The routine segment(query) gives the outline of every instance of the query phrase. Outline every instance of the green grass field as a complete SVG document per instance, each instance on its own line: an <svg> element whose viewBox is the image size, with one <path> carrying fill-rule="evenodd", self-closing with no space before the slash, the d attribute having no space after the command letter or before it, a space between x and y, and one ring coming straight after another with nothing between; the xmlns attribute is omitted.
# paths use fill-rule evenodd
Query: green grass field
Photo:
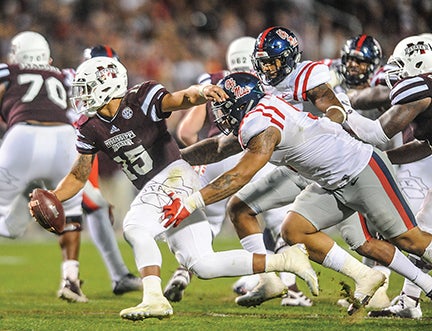
<svg viewBox="0 0 432 331"><path fill-rule="evenodd" d="M308 308L290 307L282 307L278 298L254 308L238 307L234 302L235 295L230 288L237 278L227 278L212 280L200 280L194 277L181 302L173 304L174 314L171 318L162 320L152 319L134 322L119 318L119 311L124 308L134 306L140 302L142 294L138 292L117 296L112 294L110 281L104 265L94 245L84 238L81 250L81 277L84 281L83 290L91 301L85 304L71 304L55 298L60 276L60 253L55 236L48 234L38 241L10 240L0 239L0 330L136 330L140 329L151 330L303 330L311 331L316 330L432 330L432 304L426 297L422 296L423 319L419 321L398 319L369 319L364 309L353 316L348 316L343 308L335 305L341 294L341 280L352 285L350 280L339 274L314 264L320 277L321 295L314 299L314 305ZM163 287L177 266L174 257L167 249L165 244L161 242L160 246L164 256L163 273ZM215 241L215 249L220 250L240 247L237 239L225 239ZM120 247L130 269L135 270L131 249L120 237ZM402 280L399 275L391 275L389 294L393 298L400 291ZM298 284L305 293L310 294L301 279Z"/></svg>

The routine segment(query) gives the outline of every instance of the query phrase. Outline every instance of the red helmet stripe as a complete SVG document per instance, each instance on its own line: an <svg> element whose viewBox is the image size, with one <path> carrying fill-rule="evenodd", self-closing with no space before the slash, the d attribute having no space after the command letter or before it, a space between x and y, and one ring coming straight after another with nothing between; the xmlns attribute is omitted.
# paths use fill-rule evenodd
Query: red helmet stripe
<svg viewBox="0 0 432 331"><path fill-rule="evenodd" d="M262 32L258 47L260 51L263 50L264 42L267 35L273 28L274 30L274 27L271 27L267 29Z"/></svg>
<svg viewBox="0 0 432 331"><path fill-rule="evenodd" d="M361 35L357 43L356 47L356 51L359 51L361 48L364 42L367 37L367 36L368 35L364 34L362 35Z"/></svg>
<svg viewBox="0 0 432 331"><path fill-rule="evenodd" d="M107 56L112 58L113 57L113 53L111 47L104 45L107 55Z"/></svg>

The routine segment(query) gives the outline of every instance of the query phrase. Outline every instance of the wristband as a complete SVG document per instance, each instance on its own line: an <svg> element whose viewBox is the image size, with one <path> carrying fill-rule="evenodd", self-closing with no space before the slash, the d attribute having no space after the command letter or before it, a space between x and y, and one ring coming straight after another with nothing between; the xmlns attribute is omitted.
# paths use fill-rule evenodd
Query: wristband
<svg viewBox="0 0 432 331"><path fill-rule="evenodd" d="M196 191L186 199L185 203L188 210L191 211L205 207L205 203L201 194L200 191Z"/></svg>
<svg viewBox="0 0 432 331"><path fill-rule="evenodd" d="M335 109L339 111L343 115L343 119L342 123L346 121L347 117L347 112L342 107L334 105L332 105L328 107L325 112L326 113L331 109Z"/></svg>

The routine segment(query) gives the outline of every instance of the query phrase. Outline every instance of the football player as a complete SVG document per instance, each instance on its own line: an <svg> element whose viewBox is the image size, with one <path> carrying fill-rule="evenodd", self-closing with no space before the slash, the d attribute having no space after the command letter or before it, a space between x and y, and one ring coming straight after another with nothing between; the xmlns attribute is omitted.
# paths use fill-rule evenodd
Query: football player
<svg viewBox="0 0 432 331"><path fill-rule="evenodd" d="M230 72L253 72L253 67L251 57L255 43L255 38L245 36L233 40L227 48L226 59L228 71L224 70L213 74L203 74L199 79L199 84L215 84ZM210 102L205 104L193 107L187 114L178 127L178 136L185 145L190 145L198 141L198 134L206 125L207 137L217 136L221 133L215 124ZM297 288L295 275L290 273L281 273L280 276L283 282L273 272L261 275L279 289L278 295L288 291L280 303L285 306L312 306L312 301ZM177 302L182 299L184 291L191 279L191 273L184 268L180 267L175 272L164 289L164 295L171 301ZM226 170L230 169L241 156L241 152L218 162L206 165L202 165L197 168L202 186L206 185ZM281 223L286 212L286 206L263 211L263 220L268 231L263 232L269 236L268 241L272 243L279 234ZM212 230L213 238L220 232L225 216L227 198L204 208ZM236 293L242 295L255 287L260 278L255 275L241 277L234 285L233 289ZM256 253L265 253L274 249L262 245L258 247L252 246L245 243L244 249ZM269 164L253 178L258 178L273 170L275 166ZM236 299L237 304L242 304L241 300Z"/></svg>
<svg viewBox="0 0 432 331"><path fill-rule="evenodd" d="M400 41L396 46L388 62L393 66L394 70L388 72L388 83L391 78L398 77L399 81L395 84L388 84L391 88L390 99L393 105L389 110L372 123L354 113L352 117L348 122L360 138L373 143L377 140L386 141L400 131L409 128L414 140L399 149L405 152L398 158L393 157L393 161L408 163L401 166L398 171L399 178L404 183L409 184L402 187L412 203L414 210L420 210L417 214L419 225L424 231L432 232L428 215L429 211L427 207L429 203L431 187L432 183L429 174L431 154L429 142L431 138L429 118L431 111L428 75L432 70L432 64L430 57L432 53L431 40L421 35L406 38ZM406 278L401 294L396 303L384 310L371 312L370 316L376 317L383 316L396 316L410 318L421 318L422 314L419 301L421 290ZM427 273L432 267L423 263L414 256L409 255L410 259ZM368 128L375 128L373 137L362 129L362 125L368 125ZM407 150L410 146L414 146L419 154ZM390 155L396 151L389 151ZM413 159L406 159L409 155ZM417 189L413 190L413 183Z"/></svg>
<svg viewBox="0 0 432 331"><path fill-rule="evenodd" d="M87 224L92 239L98 249L109 272L112 284L113 293L117 295L132 291L142 290L142 283L140 278L135 276L130 272L121 255L114 230L112 224L114 220L112 218L111 206L102 195L99 186L99 169L98 155L94 159L92 171L88 181L84 187L82 205L86 216ZM108 45L97 45L83 50L83 61L99 56L107 56L119 61L119 57L116 51ZM68 112L69 118L75 122L77 116L73 110ZM71 76L69 82L70 85L75 73L74 69L68 72Z"/></svg>
<svg viewBox="0 0 432 331"><path fill-rule="evenodd" d="M368 215L368 220L377 227L381 235L403 249L422 257L426 262L432 262L432 235L422 231L417 227L415 218L395 182L390 163L383 152L350 136L341 126L325 117L317 118L308 113L303 113L277 96L266 94L255 76L245 73L234 73L224 78L219 84L230 97L225 103L214 102L213 110L216 114L216 120L222 132L238 134L239 141L245 152L238 164L205 187L186 198L178 197L164 207L164 218L161 223L166 227L177 226L195 210L231 195L245 185L260 168L269 161L295 169L300 174L313 181L297 196L282 225L282 238L291 245L300 242L305 244L312 260L354 279L356 286L353 303L347 311L351 315L362 305L366 304L375 291L385 282L385 275L363 264L339 247L333 240L320 230L339 223L357 211ZM386 247L374 258L384 265L399 268L421 287L432 298L432 277L421 272L397 249L389 243L376 240Z"/></svg>
<svg viewBox="0 0 432 331"><path fill-rule="evenodd" d="M67 172L67 168L72 165L77 154L74 150L74 143L76 139L75 131L66 115L67 105L67 88L64 83L65 77L60 69L51 65L52 61L48 42L41 34L31 31L25 31L16 35L11 41L8 64L0 64L1 115L7 126L7 133L0 148L0 178L2 189L0 193L0 235L11 238L20 237L26 230L29 219L17 216L18 210L26 208L27 201L20 197L34 181L41 181L48 188L54 188ZM59 236L59 242L62 252L62 284L60 296L66 296L70 301L87 302L87 298L80 289L79 270L79 254L80 226L82 219L82 190L64 203L68 231Z"/></svg>
<svg viewBox="0 0 432 331"><path fill-rule="evenodd" d="M294 102L298 109L302 109L304 104L310 107L314 107L336 122L343 123L345 116L345 111L329 84L331 77L328 66L318 62L306 61L301 61L301 54L298 40L294 33L287 28L278 26L265 29L256 39L252 55L252 61L255 71L262 78L266 92L279 96L290 102ZM270 205L264 200L268 200L264 195L260 198L257 194L257 184L253 184L236 193L228 205L228 212L231 220L236 227L242 243L247 246L265 248L262 244L262 235L255 217L258 213L269 210ZM238 297L236 301L245 306L254 306L273 297L281 295L283 288L276 283L261 279L260 285L242 296ZM285 281L291 284L288 293L283 300L283 304L293 302L304 301L304 296L296 287L294 278L290 277ZM285 196L276 193L278 200L284 197L293 201L293 197L301 191L296 184L297 176L293 176L292 191ZM286 244L280 239L276 249L283 250ZM241 230L246 226L250 227L248 232ZM231 141L238 147L235 137ZM286 207L287 203L279 205ZM263 289L268 282L267 289ZM255 224L252 231L252 224Z"/></svg>
<svg viewBox="0 0 432 331"><path fill-rule="evenodd" d="M121 311L120 316L125 319L140 320L150 317L164 318L171 315L173 311L169 302L163 295L160 276L161 256L156 240L164 238L180 263L203 279L276 271L286 271L295 272L306 281L314 294L318 294L318 285L316 276L300 244L281 254L267 255L255 254L242 250L213 252L211 230L204 213L199 209L179 227L167 229L160 223L163 206L173 199L172 192L189 197L199 188L199 178L190 165L181 158L180 151L173 137L168 132L165 120L173 111L187 108L210 101L223 102L228 95L220 88L213 85L194 85L184 90L170 93L159 82L147 81L127 89L127 70L120 62L108 57L96 57L82 63L78 68L73 82L71 103L77 111L84 114L78 121L77 159L71 170L61 181L54 191L60 201L67 201L84 187L90 173L95 154L101 150L121 166L124 172L139 191L123 222L124 236L133 249L137 267L142 277L143 291L142 302L138 305Z"/></svg>

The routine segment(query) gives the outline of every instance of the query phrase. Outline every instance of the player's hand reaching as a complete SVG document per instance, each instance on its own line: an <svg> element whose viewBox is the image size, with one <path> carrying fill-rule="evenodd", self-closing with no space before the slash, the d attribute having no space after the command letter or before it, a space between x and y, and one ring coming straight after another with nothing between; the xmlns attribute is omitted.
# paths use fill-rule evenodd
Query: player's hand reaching
<svg viewBox="0 0 432 331"><path fill-rule="evenodd" d="M180 198L173 193L168 194L172 200L170 204L163 206L163 210L164 216L161 223L165 228L176 227L185 219L196 209L201 208L205 205L200 192L196 192L185 199Z"/></svg>

